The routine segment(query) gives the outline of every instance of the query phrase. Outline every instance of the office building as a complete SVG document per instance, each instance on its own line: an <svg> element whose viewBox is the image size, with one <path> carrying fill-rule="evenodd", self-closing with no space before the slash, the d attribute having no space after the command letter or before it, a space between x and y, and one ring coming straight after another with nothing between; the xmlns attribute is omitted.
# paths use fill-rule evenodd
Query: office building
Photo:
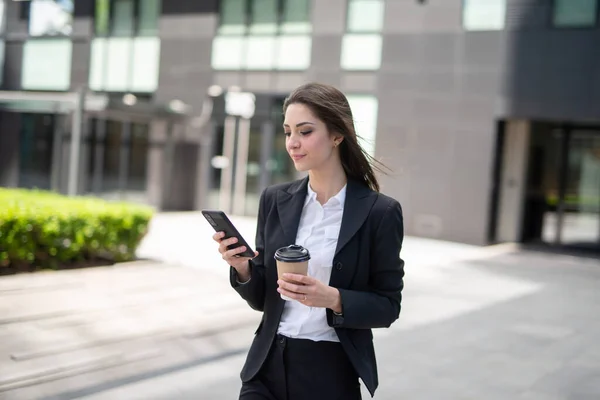
<svg viewBox="0 0 600 400"><path fill-rule="evenodd" d="M257 197L265 186L297 177L283 144L281 105L288 91L309 80L331 83L348 94L362 140L368 150L393 171L382 179L383 191L399 199L404 206L406 234L476 244L517 241L600 248L600 67L599 0L172 0L3 0L1 36L3 63L0 124L0 185L36 187L145 202L164 210L191 210L215 206L237 214L256 215ZM231 116L224 99L235 97L251 118Z"/></svg>

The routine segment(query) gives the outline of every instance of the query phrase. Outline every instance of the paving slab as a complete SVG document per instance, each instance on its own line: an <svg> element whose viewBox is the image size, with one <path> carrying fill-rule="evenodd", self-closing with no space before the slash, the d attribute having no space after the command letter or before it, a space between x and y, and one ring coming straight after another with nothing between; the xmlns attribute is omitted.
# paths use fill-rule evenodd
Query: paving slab
<svg viewBox="0 0 600 400"><path fill-rule="evenodd" d="M196 212L167 215L160 214L140 249L140 256L156 260L144 260L107 267L19 275L0 278L0 400L53 399L236 399L240 389L239 372L261 314L250 309L229 286L227 269L210 239L211 229ZM600 345L600 321L596 305L600 304L600 262L595 259L520 250L512 245L483 248L407 237L405 242L406 282L401 317L391 328L374 330L381 384L375 399L515 399L519 400L600 399ZM256 221L247 218L233 219L247 237L252 237Z"/></svg>

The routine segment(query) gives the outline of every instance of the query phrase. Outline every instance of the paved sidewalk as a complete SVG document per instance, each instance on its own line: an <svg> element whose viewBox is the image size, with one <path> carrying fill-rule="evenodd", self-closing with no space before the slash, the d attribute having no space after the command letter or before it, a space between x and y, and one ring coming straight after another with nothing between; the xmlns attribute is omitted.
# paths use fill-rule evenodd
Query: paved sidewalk
<svg viewBox="0 0 600 400"><path fill-rule="evenodd" d="M125 399L235 399L239 390L239 372L261 314L250 309L228 285L227 270L211 239L212 229L199 213L158 214L138 254L142 257L151 257L160 261L141 261L109 267L0 277L0 400ZM518 250L511 245L485 248L407 237L403 257L407 262L402 317L389 329L374 330L381 382L375 399L517 399L521 400L600 399L600 321L595 305L600 304L600 264L598 260ZM232 218L249 242L253 242L255 220L247 218Z"/></svg>

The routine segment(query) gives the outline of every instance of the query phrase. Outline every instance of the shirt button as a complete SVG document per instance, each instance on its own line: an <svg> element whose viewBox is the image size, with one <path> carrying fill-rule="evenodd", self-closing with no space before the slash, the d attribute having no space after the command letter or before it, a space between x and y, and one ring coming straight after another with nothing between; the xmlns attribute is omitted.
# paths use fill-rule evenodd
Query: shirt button
<svg viewBox="0 0 600 400"><path fill-rule="evenodd" d="M336 262L335 266L336 270L341 270L343 268L343 264L340 262Z"/></svg>

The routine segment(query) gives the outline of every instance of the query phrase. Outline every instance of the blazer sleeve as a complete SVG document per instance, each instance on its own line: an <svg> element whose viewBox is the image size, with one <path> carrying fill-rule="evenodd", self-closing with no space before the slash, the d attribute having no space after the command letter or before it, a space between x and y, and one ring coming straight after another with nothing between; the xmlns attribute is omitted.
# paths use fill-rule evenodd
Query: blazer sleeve
<svg viewBox="0 0 600 400"><path fill-rule="evenodd" d="M342 316L334 315L331 309L326 309L328 324L333 327L360 329L367 329L389 327L399 317L401 306L404 272L404 261L399 257L404 235L402 210L398 201L392 200L385 211L371 244L370 287L370 291L362 291L339 289L342 305Z"/></svg>
<svg viewBox="0 0 600 400"><path fill-rule="evenodd" d="M264 254L264 248L265 244L264 237L265 215L266 212L265 207L266 189L261 195L259 206L255 244L255 251L259 252L255 258L249 261L249 265L251 274L249 281L240 284L237 272L234 267L230 267L230 282L232 286L249 305L252 308L258 311L264 311L265 291L265 277Z"/></svg>

